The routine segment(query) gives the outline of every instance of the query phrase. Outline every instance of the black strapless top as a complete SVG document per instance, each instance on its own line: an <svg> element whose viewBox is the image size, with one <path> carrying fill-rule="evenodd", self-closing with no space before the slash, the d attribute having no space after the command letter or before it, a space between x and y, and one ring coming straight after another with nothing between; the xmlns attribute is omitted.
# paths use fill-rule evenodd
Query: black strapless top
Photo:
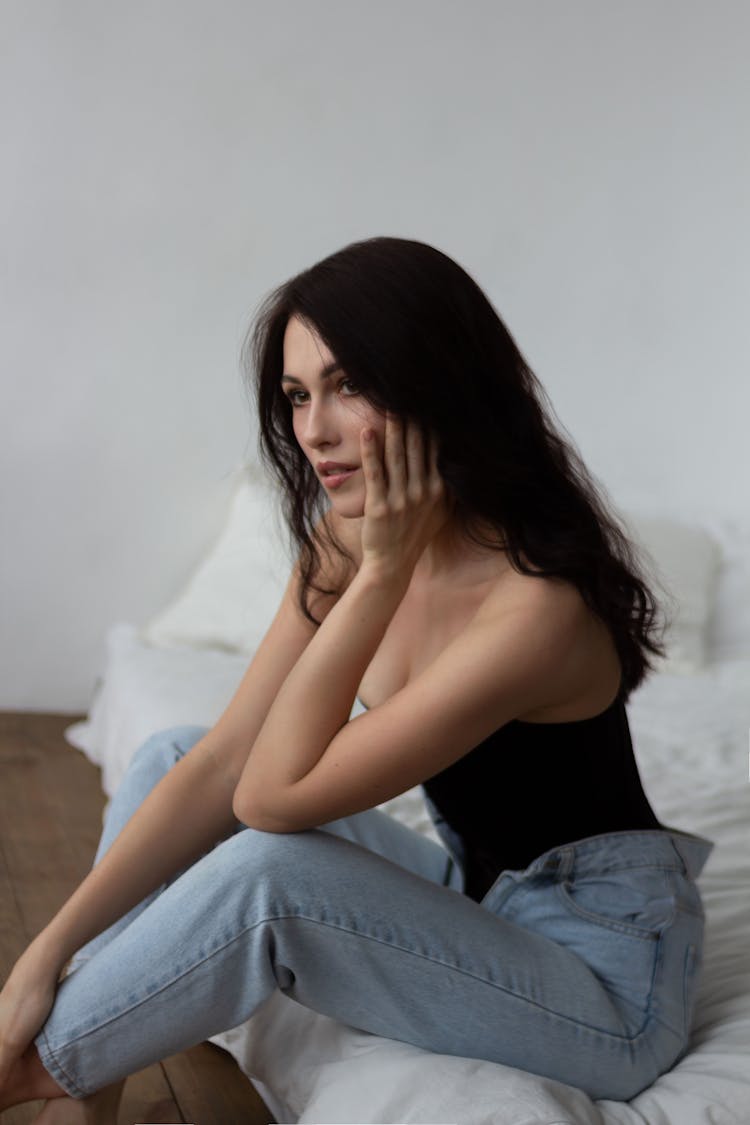
<svg viewBox="0 0 750 1125"><path fill-rule="evenodd" d="M625 705L619 693L609 708L594 717L569 722L535 723L518 720L510 721L449 767L425 781L422 787L446 822L462 838L466 852L466 895L480 902L503 869L522 869L548 849L590 836L619 830L662 829L645 795L635 761Z"/></svg>

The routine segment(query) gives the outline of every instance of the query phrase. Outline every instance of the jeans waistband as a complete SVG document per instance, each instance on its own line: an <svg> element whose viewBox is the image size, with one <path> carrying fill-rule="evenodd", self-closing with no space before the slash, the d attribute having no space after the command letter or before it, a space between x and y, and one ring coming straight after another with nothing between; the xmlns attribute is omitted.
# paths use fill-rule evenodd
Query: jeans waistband
<svg viewBox="0 0 750 1125"><path fill-rule="evenodd" d="M697 878L714 846L708 839L665 826L664 829L621 831L590 837L553 848L536 858L527 870L528 874L557 872L561 878L574 873L579 876L624 868L657 867L678 871L691 879Z"/></svg>

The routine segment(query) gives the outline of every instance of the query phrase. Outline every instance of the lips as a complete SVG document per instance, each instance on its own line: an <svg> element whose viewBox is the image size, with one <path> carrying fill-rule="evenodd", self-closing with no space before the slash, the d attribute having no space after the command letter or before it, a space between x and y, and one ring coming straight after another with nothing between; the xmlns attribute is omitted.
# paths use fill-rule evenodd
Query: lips
<svg viewBox="0 0 750 1125"><path fill-rule="evenodd" d="M359 466L350 464L330 462L321 462L318 466L318 474L324 477L340 475L346 473L356 470Z"/></svg>
<svg viewBox="0 0 750 1125"><path fill-rule="evenodd" d="M329 490L336 489L345 483L359 469L359 465L355 465L333 462L320 462L317 467L318 474L325 488Z"/></svg>

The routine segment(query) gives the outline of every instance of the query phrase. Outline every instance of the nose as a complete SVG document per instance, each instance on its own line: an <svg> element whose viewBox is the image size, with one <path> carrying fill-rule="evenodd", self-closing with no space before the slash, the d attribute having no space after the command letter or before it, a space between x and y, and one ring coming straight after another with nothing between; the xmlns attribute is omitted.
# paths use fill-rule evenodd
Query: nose
<svg viewBox="0 0 750 1125"><path fill-rule="evenodd" d="M305 413L303 439L309 446L317 448L335 443L337 436L337 430L333 407L322 397L317 399L313 396Z"/></svg>

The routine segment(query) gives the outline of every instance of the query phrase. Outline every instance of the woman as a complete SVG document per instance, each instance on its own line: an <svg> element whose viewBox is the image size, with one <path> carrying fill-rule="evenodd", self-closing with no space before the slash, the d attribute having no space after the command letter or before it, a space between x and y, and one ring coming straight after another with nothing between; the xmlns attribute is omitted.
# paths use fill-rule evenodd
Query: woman
<svg viewBox="0 0 750 1125"><path fill-rule="evenodd" d="M376 238L347 246L274 291L261 309L247 352L256 369L262 450L283 484L285 512L298 546L298 558L277 615L225 713L211 730L183 728L154 735L138 752L112 804L92 872L17 963L0 997L0 1106L42 1096L44 1122L111 1120L125 1075L247 1019L273 989L355 1027L438 1051L502 1062L580 1086L593 1097L629 1099L672 1065L685 1049L702 943L702 909L694 881L712 845L658 823L640 784L623 705L663 648L655 636L657 609L630 547L571 446L558 434L543 406L543 393L485 295L456 263L432 247L410 240ZM373 807L421 783L445 848L401 825ZM349 721L357 694L368 710Z"/></svg>

